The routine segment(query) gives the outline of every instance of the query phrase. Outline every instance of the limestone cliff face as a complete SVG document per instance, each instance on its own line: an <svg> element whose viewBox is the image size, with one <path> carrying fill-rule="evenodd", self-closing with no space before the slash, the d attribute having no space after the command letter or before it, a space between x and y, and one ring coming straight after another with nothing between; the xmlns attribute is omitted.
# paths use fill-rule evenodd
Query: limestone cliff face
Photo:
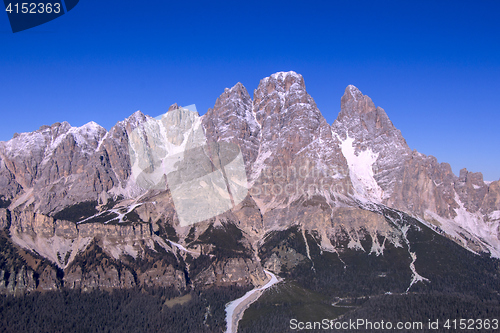
<svg viewBox="0 0 500 333"><path fill-rule="evenodd" d="M354 178L355 186L359 195L368 196L371 200L380 201L388 201L401 183L405 163L411 153L400 131L396 129L383 109L375 106L371 99L360 92L356 87L349 85L341 99L341 110L331 129L342 141L342 151L349 160L351 178ZM366 184L367 178L362 171L366 172L375 182ZM365 192L367 185L371 189L370 194ZM359 157L365 156L364 163ZM368 169L363 171L362 164Z"/></svg>
<svg viewBox="0 0 500 333"><path fill-rule="evenodd" d="M125 270L119 273L115 267L103 267L99 266L94 269L87 272L83 272L81 266L75 266L67 271L64 277L64 285L69 288L76 288L85 290L100 289L127 288L134 287L136 284L133 275L129 270Z"/></svg>
<svg viewBox="0 0 500 333"><path fill-rule="evenodd" d="M456 176L452 173L450 165L443 163L439 164L436 158L432 156L426 156L414 151L406 162L402 179L398 189L389 201L389 203L399 209L403 209L421 216L429 209L441 216L449 219L453 213L453 209L458 207L454 201L453 189Z"/></svg>
<svg viewBox="0 0 500 333"><path fill-rule="evenodd" d="M1 197L11 200L10 209L29 207L33 203L36 211L48 215L54 214L66 207L82 202L97 200L105 200L114 193L125 196L139 194L140 190L127 187L130 173L130 162L127 150L128 142L127 132L134 128L148 118L138 111L127 119L118 123L108 132L93 121L81 127L71 127L67 122L56 123L51 126L43 126L37 131L30 133L22 133L9 141L0 143L0 184L2 188Z"/></svg>
<svg viewBox="0 0 500 333"><path fill-rule="evenodd" d="M499 229L499 214L500 206L498 200L499 194L497 182L493 182L489 184L484 183L482 173L471 173L462 168L459 178L452 173L450 165L446 163L438 163L436 158L432 156L426 156L414 151L405 162L403 175L391 198L386 201L387 205L421 218L437 227L462 245L475 251L488 252L495 256L498 256L500 234Z"/></svg>
<svg viewBox="0 0 500 333"><path fill-rule="evenodd" d="M289 186L288 191L276 189L272 190L259 187L261 191L254 196L264 201L273 201L277 204L292 198L296 199L302 196L322 195L326 192L333 192L340 195L345 195L351 192L348 170L345 159L338 144L338 139L333 135L330 127L318 109L313 99L306 91L303 77L293 72L275 74L262 80L255 92L253 108L257 122L261 125L260 135L261 139L258 156L252 169L251 180L254 184L262 185L266 183L291 184L299 187L299 191ZM322 184L314 183L318 180L323 180Z"/></svg>
<svg viewBox="0 0 500 333"><path fill-rule="evenodd" d="M251 187L249 193L253 204L250 200L240 207L251 216L250 221L257 223L261 237L270 230L288 228L299 223L308 229L318 228L324 230L328 229L335 207L354 203L348 196L353 192L347 164L340 147L338 138L333 135L331 128L319 111L312 97L307 93L303 77L295 72L282 72L263 79L254 93L253 114L260 127L259 138L259 148L249 176ZM258 208L261 218L254 212L254 206ZM238 217L245 214L236 210Z"/></svg>
<svg viewBox="0 0 500 333"><path fill-rule="evenodd" d="M245 87L240 82L230 89L226 89L222 95L217 99L214 108L208 110L203 117L203 125L207 140L215 142L220 141L231 142L240 146L246 165L247 173L249 173L258 153L260 141L260 126L257 122L253 113L253 102Z"/></svg>
<svg viewBox="0 0 500 333"><path fill-rule="evenodd" d="M383 252L383 240L397 244L403 242L403 232L381 216L385 208L392 208L415 216L434 230L451 238L466 248L500 257L500 182L484 183L481 173L471 173L464 169L456 176L449 165L410 149L399 130L392 124L386 112L352 85L347 87L341 99L340 112L334 123L329 126L306 89L303 77L295 72L279 72L261 80L252 98L241 82L223 92L214 105L202 118L181 123L174 116L164 118L170 142L182 141L184 133L193 133L192 144L204 135L207 142L229 142L240 146L250 187L247 197L230 211L191 226L181 226L169 188L145 190L133 178L133 161L128 148L134 130L152 119L138 111L108 131L92 122L80 127L72 127L66 122L42 127L35 132L16 135L12 140L0 143L0 226L10 250L2 254L6 258L18 258L18 264L0 266L0 292L19 293L35 290L50 290L64 287L88 289L99 288L124 288L136 286L173 286L180 289L192 285L260 284L265 278L263 266L279 269L307 260L309 253L290 248L288 254L277 248L262 265L258 254L269 234L297 227L297 237L316 241L322 251L341 253L345 248L379 254ZM98 256L100 260L90 260L90 254ZM155 142L143 142L149 149Z"/></svg>
<svg viewBox="0 0 500 333"><path fill-rule="evenodd" d="M10 211L4 208L1 208L0 211L0 230L8 227L10 223Z"/></svg>
<svg viewBox="0 0 500 333"><path fill-rule="evenodd" d="M29 252L13 243L6 229L0 232L0 294L6 294L21 295L35 290L40 291L51 290L55 290L61 287L60 279L58 269L48 260L35 254Z"/></svg>
<svg viewBox="0 0 500 333"><path fill-rule="evenodd" d="M238 285L242 286L251 285L262 285L266 279L266 275L259 266L259 264L249 259L237 258L230 258L232 259L217 262L197 276L196 283L203 285Z"/></svg>
<svg viewBox="0 0 500 333"><path fill-rule="evenodd" d="M458 177L453 174L448 163L438 163L436 158L410 150L400 131L396 129L383 109L375 106L371 99L363 94L353 85L347 87L341 101L341 112L332 126L333 131L342 139L342 150L348 161L350 174L355 190L355 197L392 207L418 217L434 225L461 244L475 251L486 251L497 257L500 255L499 228L497 217L500 207L494 198L498 195L495 186L485 184L480 173L470 173L463 169Z"/></svg>
<svg viewBox="0 0 500 333"><path fill-rule="evenodd" d="M16 295L21 295L25 293L28 293L36 289L35 281L32 270L26 270L25 265L17 272L12 271L11 270L7 284L3 279L6 276L5 271L0 271L0 278L2 278L1 284L6 286L6 293Z"/></svg>
<svg viewBox="0 0 500 333"><path fill-rule="evenodd" d="M178 289L186 288L186 281L185 277L184 272L176 269L169 265L164 265L163 263L159 262L149 269L142 273L138 277L139 283L146 286L167 287L174 287Z"/></svg>
<svg viewBox="0 0 500 333"><path fill-rule="evenodd" d="M8 179L9 187L20 187L22 195L12 203L11 208L28 205L34 203L37 211L47 213L72 203L79 202L95 198L94 191L101 192L110 189L110 179L104 177L100 180L100 175L107 174L97 162L92 158L101 138L105 135L106 131L98 125L92 122L78 128L73 128L67 123L57 123L49 127L45 125L35 132L22 134L4 144L0 148L4 169L3 173L12 176Z"/></svg>

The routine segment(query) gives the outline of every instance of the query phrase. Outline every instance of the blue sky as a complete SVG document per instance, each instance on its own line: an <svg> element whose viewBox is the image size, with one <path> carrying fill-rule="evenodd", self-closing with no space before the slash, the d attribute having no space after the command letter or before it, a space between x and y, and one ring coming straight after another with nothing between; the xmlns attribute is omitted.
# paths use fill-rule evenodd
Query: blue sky
<svg viewBox="0 0 500 333"><path fill-rule="evenodd" d="M195 104L202 115L225 89L241 81L252 94L261 79L275 72L293 70L303 75L309 92L330 124L340 111L340 99L347 84L353 84L385 109L395 126L401 130L411 148L437 157L439 162L449 162L457 175L462 167L483 173L486 180L500 179L500 108L497 100L500 92L500 1L490 1L232 1L160 1L138 2L82 0L71 12L44 25L15 34L11 32L6 13L0 15L0 140L9 140L15 132L34 131L42 125L66 120L76 127L93 120L108 129L137 110L155 116L161 114L174 102L184 105Z"/></svg>

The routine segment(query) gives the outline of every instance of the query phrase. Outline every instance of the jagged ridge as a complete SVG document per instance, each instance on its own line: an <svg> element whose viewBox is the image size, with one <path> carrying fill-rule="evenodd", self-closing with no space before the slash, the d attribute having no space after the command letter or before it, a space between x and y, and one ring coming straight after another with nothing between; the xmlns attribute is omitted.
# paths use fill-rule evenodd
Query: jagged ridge
<svg viewBox="0 0 500 333"><path fill-rule="evenodd" d="M258 284L265 276L261 266L277 267L277 256L262 257L258 252L270 233L283 231L295 226L299 228L298 236L312 235L322 251L340 255L345 248L364 251L363 241L371 241L369 254L382 255L386 245L399 246L405 242L405 233L383 219L383 209L390 207L413 216L438 233L451 238L469 250L499 256L500 188L498 181L485 185L481 175L462 171L458 178L448 165L410 149L385 112L354 86L348 86L342 98L339 116L332 125L328 124L307 91L302 76L294 72L280 72L262 80L251 98L244 86L239 83L224 92L201 119L207 140L232 142L241 147L251 188L246 199L231 211L191 227L180 227L169 191L145 191L131 180L132 169L128 149L129 133L150 118L139 111L116 125L108 132L93 122L75 129L66 123L43 126L38 131L21 134L9 141L0 143L0 176L1 192L0 225L10 231L10 238L18 245L41 255L72 275L79 271L71 263L92 246L98 246L109 259L121 262L130 257L140 261L149 251L161 250L174 256L179 265L167 264L177 286L184 287L197 279L189 274L191 270L211 280L220 283ZM244 258L232 252L228 255L215 251L216 241L202 238L210 228L223 228L233 225L244 234L239 241L246 254ZM73 211L84 203L88 203L88 212L69 222L60 212ZM311 259L310 251L287 256L293 260ZM132 285L119 274L111 273L118 278L114 286ZM128 219L113 220L121 211ZM137 272L131 269L134 283L138 283ZM91 285L101 285L93 279ZM233 278L224 277L229 271Z"/></svg>

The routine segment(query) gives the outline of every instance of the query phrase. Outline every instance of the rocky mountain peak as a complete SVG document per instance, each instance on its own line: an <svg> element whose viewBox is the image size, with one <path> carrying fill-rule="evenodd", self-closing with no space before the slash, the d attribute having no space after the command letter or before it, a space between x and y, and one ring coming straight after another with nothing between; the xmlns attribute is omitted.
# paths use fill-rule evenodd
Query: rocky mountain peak
<svg viewBox="0 0 500 333"><path fill-rule="evenodd" d="M61 123L57 122L50 126L42 126L37 130L33 132L20 133L16 133L12 139L6 142L0 142L0 147L7 154L12 154L12 156L22 154L33 154L33 151L37 151L39 154L43 154L46 146L62 135L66 134L73 127L67 122L65 121Z"/></svg>
<svg viewBox="0 0 500 333"><path fill-rule="evenodd" d="M356 187L359 193L372 193L372 199L381 202L390 198L395 192L398 185L396 180L403 177L405 161L411 153L400 131L396 129L383 109L375 106L370 97L362 94L360 90L352 85L348 85L341 99L341 111L333 124L332 129L342 142L342 150L347 159L350 166L350 177L359 184ZM368 169L358 170L359 162L362 158L369 162Z"/></svg>
<svg viewBox="0 0 500 333"><path fill-rule="evenodd" d="M292 71L288 72L279 72L261 80L258 87L254 93L253 109L258 122L262 127L273 126L272 130L274 136L279 129L287 126L287 123L297 122L299 118L305 117L310 119L301 119L306 123L317 120L324 119L318 109L312 97L307 93L304 82L303 77L295 72Z"/></svg>
<svg viewBox="0 0 500 333"><path fill-rule="evenodd" d="M304 90L305 90L305 86L303 76L293 71L289 71L287 72L278 72L274 74L273 74L268 78L267 82L278 82L280 87L283 87L285 92L288 92L291 87L295 84L299 84L297 85Z"/></svg>
<svg viewBox="0 0 500 333"><path fill-rule="evenodd" d="M400 145L408 148L404 139L400 131L396 129L384 110L380 107L376 107L370 97L363 95L359 89L352 85L348 85L341 99L341 110L333 125L334 130L344 139L345 136L349 136L354 137L360 141L373 140L382 135L390 137L391 141L400 141Z"/></svg>
<svg viewBox="0 0 500 333"><path fill-rule="evenodd" d="M251 98L246 88L239 82L231 88L225 88L224 92L220 95L215 104L213 110L220 114L218 115L222 117L224 112L229 110L223 106L232 103L234 107L231 111L235 112L236 115L245 117L251 114L251 108L242 106L251 106L252 102ZM247 119L254 124L251 120L252 117Z"/></svg>
<svg viewBox="0 0 500 333"><path fill-rule="evenodd" d="M483 176L481 172L469 172L466 168L462 168L460 171L459 176L459 181L461 182L465 182L469 181L476 185L484 185L484 183Z"/></svg>
<svg viewBox="0 0 500 333"><path fill-rule="evenodd" d="M363 95L359 89L353 85L348 85L345 90L344 94L341 99L341 116L343 113L352 114L367 114L375 111L376 107L370 97Z"/></svg>
<svg viewBox="0 0 500 333"><path fill-rule="evenodd" d="M62 121L64 122L57 122L49 126L48 125L42 126L40 127L39 131L48 131L55 137L65 133L70 130L72 126L66 121ZM31 134L29 133L22 133L25 134Z"/></svg>
<svg viewBox="0 0 500 333"><path fill-rule="evenodd" d="M93 149L97 149L97 143L104 137L107 132L103 127L93 121L92 121L80 127L74 129L74 136L78 144L90 145Z"/></svg>
<svg viewBox="0 0 500 333"><path fill-rule="evenodd" d="M238 83L231 88L226 88L216 101L214 108L209 109L206 114L202 117L202 121L207 139L210 142L222 141L234 143L240 146L247 168L247 172L249 172L251 163L255 160L259 145L259 137L260 127L255 118L252 108L252 100L247 90L241 83Z"/></svg>
<svg viewBox="0 0 500 333"><path fill-rule="evenodd" d="M169 107L167 112L170 111L176 110L180 108L178 104L176 103L175 103L170 106Z"/></svg>
<svg viewBox="0 0 500 333"><path fill-rule="evenodd" d="M138 110L128 117L122 121L118 122L117 125L119 124L127 126L136 126L141 123L147 120L147 116L139 110Z"/></svg>
<svg viewBox="0 0 500 333"><path fill-rule="evenodd" d="M259 85L254 94L253 110L256 119L260 126L260 144L257 157L252 167L252 171L249 180L256 190L253 196L260 208L264 212L272 211L275 207L287 207L289 200L298 202L316 194L323 199L317 201L326 205L327 200L332 206L336 204L330 196L325 198L320 185L315 182L314 178L296 174L294 170L304 169L330 176L321 177L322 186L338 186L343 195L349 191L347 168L341 152L332 135L331 128L317 107L312 97L307 93L302 76L294 72L279 72L261 80ZM277 218L279 214L289 214L290 210L285 209L279 212L275 210L272 216L264 214L264 225L273 226L288 219ZM269 184L284 184L300 190L271 192L263 190ZM283 174L274 170L284 170ZM301 209L297 205L294 209Z"/></svg>
<svg viewBox="0 0 500 333"><path fill-rule="evenodd" d="M247 90L241 82L236 83L232 88L225 88L224 92L219 98L229 97L229 96L233 95L238 96L241 98L250 98L250 96Z"/></svg>
<svg viewBox="0 0 500 333"><path fill-rule="evenodd" d="M280 111L286 106L283 103L286 95L293 95L300 96L307 95L305 84L302 76L292 71L287 72L279 72L272 75L261 80L258 87L254 93L254 103L259 104L263 101L264 97L273 98L278 97L282 103Z"/></svg>
<svg viewBox="0 0 500 333"><path fill-rule="evenodd" d="M399 130L397 130L387 115L384 109L380 107L376 107L370 97L363 95L359 89L350 84L345 90L344 94L341 99L341 110L334 124L334 126L343 139L345 135L354 136L362 141L366 139L374 139L381 135L386 135L392 137L392 140L400 141L405 146L406 144Z"/></svg>

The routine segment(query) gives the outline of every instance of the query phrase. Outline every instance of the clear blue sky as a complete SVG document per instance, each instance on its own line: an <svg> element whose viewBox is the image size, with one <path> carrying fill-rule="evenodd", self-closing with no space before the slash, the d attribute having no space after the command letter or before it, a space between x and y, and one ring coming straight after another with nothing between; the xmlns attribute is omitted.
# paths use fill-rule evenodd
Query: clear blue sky
<svg viewBox="0 0 500 333"><path fill-rule="evenodd" d="M411 148L437 157L439 162L449 162L456 174L462 167L483 172L486 180L500 179L500 109L498 101L500 94L500 1L227 1L102 1L82 0L70 13L41 26L15 34L11 32L6 13L0 13L0 140L9 140L15 132L34 131L42 125L66 120L76 127L93 120L108 129L137 110L155 116L161 114L174 102L184 105L195 103L202 115L225 89L241 81L252 94L261 79L275 72L293 70L304 76L307 88L328 122L332 123L340 110L340 99L347 84L353 84L385 109L392 121L402 132Z"/></svg>

